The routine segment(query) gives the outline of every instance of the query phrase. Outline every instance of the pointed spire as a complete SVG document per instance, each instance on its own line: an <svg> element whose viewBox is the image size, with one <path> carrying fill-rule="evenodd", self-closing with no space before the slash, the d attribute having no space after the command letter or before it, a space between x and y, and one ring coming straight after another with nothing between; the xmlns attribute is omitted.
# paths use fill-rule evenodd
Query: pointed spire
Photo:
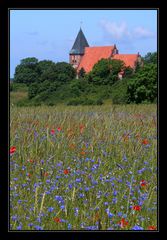
<svg viewBox="0 0 167 240"><path fill-rule="evenodd" d="M79 55L84 54L84 49L85 47L89 47L89 45L82 31L81 26L80 29L74 43L72 48L70 52L70 54L77 54Z"/></svg>

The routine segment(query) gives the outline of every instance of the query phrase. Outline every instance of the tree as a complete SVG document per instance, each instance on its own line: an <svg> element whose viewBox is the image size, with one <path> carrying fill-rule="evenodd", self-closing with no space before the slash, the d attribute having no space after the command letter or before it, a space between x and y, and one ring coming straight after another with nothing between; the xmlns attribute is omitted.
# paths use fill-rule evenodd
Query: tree
<svg viewBox="0 0 167 240"><path fill-rule="evenodd" d="M53 64L49 67L42 73L40 78L41 82L48 80L48 81L55 82L55 81L61 83L59 84L64 84L69 82L73 79L74 79L76 75L76 71L75 70L70 64L63 62L58 62L60 63Z"/></svg>
<svg viewBox="0 0 167 240"><path fill-rule="evenodd" d="M39 61L38 64L38 71L40 75L41 75L46 71L50 69L51 69L51 67L55 66L55 63L53 61L47 60L41 60L43 61Z"/></svg>
<svg viewBox="0 0 167 240"><path fill-rule="evenodd" d="M78 75L79 78L84 78L86 73L85 69L83 67L79 70Z"/></svg>
<svg viewBox="0 0 167 240"><path fill-rule="evenodd" d="M121 71L126 69L124 62L120 60L102 59L95 64L92 70L89 74L88 79L88 81L94 83L98 85L107 85L107 84L111 85L115 83L118 79L118 73Z"/></svg>
<svg viewBox="0 0 167 240"><path fill-rule="evenodd" d="M14 82L19 83L24 83L28 85L34 82L37 82L39 79L38 70L37 72L38 59L37 59L33 57L32 58L28 58L22 59L20 64L16 66L14 77Z"/></svg>
<svg viewBox="0 0 167 240"><path fill-rule="evenodd" d="M143 62L149 64L150 63L157 64L157 52L152 52L154 53L148 52L143 59L145 61Z"/></svg>
<svg viewBox="0 0 167 240"><path fill-rule="evenodd" d="M156 64L150 63L151 64L146 64L141 68L138 71L128 82L127 92L128 96L128 103L132 103L131 102L135 103L150 102L154 102L157 96L157 68Z"/></svg>
<svg viewBox="0 0 167 240"><path fill-rule="evenodd" d="M56 62L56 66L55 64L54 70L58 77L58 81L65 82L63 83L68 82L70 81L76 77L76 71L71 65L71 64L64 62L58 62L57 64Z"/></svg>

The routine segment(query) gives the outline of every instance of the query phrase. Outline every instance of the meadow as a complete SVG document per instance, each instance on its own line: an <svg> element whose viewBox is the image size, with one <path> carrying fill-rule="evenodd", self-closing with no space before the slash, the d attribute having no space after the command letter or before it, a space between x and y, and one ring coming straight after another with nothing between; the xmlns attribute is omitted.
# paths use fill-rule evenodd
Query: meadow
<svg viewBox="0 0 167 240"><path fill-rule="evenodd" d="M10 110L10 230L109 230L114 231L121 230L157 230L157 178L158 174L157 165L157 113L156 105L107 105L99 106L65 106L18 107L11 105Z"/></svg>

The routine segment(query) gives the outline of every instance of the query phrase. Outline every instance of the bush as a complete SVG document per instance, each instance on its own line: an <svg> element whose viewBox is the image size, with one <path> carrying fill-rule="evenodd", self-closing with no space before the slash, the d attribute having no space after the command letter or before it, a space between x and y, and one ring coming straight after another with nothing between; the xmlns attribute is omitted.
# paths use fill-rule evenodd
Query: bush
<svg viewBox="0 0 167 240"><path fill-rule="evenodd" d="M87 98L78 98L72 99L69 101L67 103L68 106L71 105L75 106L80 105L102 105L103 103L102 99L93 99L89 98L85 97Z"/></svg>
<svg viewBox="0 0 167 240"><path fill-rule="evenodd" d="M127 84L128 80L126 79L122 79L124 80L120 80L113 85L111 91L111 98L113 103L116 104L123 104L127 103L127 98L128 100L127 93Z"/></svg>
<svg viewBox="0 0 167 240"><path fill-rule="evenodd" d="M22 83L16 83L12 82L11 84L10 82L10 91L11 91L15 92L20 91L24 92L28 90L28 88L26 84Z"/></svg>

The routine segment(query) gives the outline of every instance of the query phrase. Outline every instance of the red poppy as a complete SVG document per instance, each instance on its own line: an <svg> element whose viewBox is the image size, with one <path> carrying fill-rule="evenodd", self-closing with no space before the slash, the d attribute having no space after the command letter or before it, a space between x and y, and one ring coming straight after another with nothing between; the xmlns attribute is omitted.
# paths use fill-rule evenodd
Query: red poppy
<svg viewBox="0 0 167 240"><path fill-rule="evenodd" d="M35 162L31 159L29 160L27 161L31 163Z"/></svg>
<svg viewBox="0 0 167 240"><path fill-rule="evenodd" d="M147 183L146 182L145 180L141 180L140 182L140 186L143 187L145 187Z"/></svg>
<svg viewBox="0 0 167 240"><path fill-rule="evenodd" d="M77 146L74 144L70 144L69 147L71 149L73 149Z"/></svg>
<svg viewBox="0 0 167 240"><path fill-rule="evenodd" d="M82 123L80 126L80 129L83 129L85 127Z"/></svg>
<svg viewBox="0 0 167 240"><path fill-rule="evenodd" d="M29 173L27 174L29 178L30 177L33 175Z"/></svg>
<svg viewBox="0 0 167 240"><path fill-rule="evenodd" d="M82 123L80 126L80 133L82 134L85 127Z"/></svg>
<svg viewBox="0 0 167 240"><path fill-rule="evenodd" d="M120 223L120 227L123 228L127 226L128 225L128 221L127 221L123 218L122 217L121 221L118 222L119 225Z"/></svg>
<svg viewBox="0 0 167 240"><path fill-rule="evenodd" d="M61 221L61 219L57 217L56 216L53 220L55 221L53 222L60 223Z"/></svg>
<svg viewBox="0 0 167 240"><path fill-rule="evenodd" d="M137 205L135 205L134 207L133 205L133 210L138 211L142 210L141 209L141 207Z"/></svg>
<svg viewBox="0 0 167 240"><path fill-rule="evenodd" d="M16 151L16 147L14 146L13 145L10 149L10 154L12 154Z"/></svg>
<svg viewBox="0 0 167 240"><path fill-rule="evenodd" d="M64 175L65 173L66 175L70 173L71 172L67 169L65 169L64 171Z"/></svg>
<svg viewBox="0 0 167 240"><path fill-rule="evenodd" d="M53 129L52 128L50 133L53 134L51 135L55 134L55 130Z"/></svg>
<svg viewBox="0 0 167 240"><path fill-rule="evenodd" d="M60 132L62 128L60 127L59 127L56 129Z"/></svg>
<svg viewBox="0 0 167 240"><path fill-rule="evenodd" d="M48 171L47 173L46 171L43 175L46 177L49 175Z"/></svg>
<svg viewBox="0 0 167 240"><path fill-rule="evenodd" d="M87 154L83 151L79 153L82 155L84 155Z"/></svg>
<svg viewBox="0 0 167 240"><path fill-rule="evenodd" d="M156 230L156 227L154 226L150 226L149 225L148 230Z"/></svg>
<svg viewBox="0 0 167 240"><path fill-rule="evenodd" d="M143 139L142 144L146 145L150 143L148 141L147 139Z"/></svg>

